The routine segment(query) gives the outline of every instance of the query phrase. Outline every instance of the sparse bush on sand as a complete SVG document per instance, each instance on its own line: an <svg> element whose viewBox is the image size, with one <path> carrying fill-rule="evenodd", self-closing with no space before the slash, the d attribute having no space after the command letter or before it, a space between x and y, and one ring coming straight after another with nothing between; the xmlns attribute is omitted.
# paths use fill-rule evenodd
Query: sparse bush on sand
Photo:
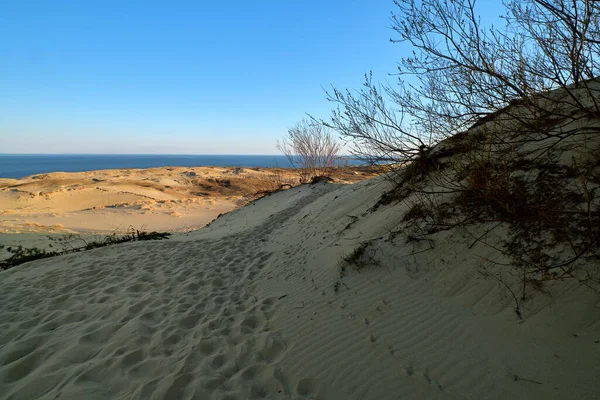
<svg viewBox="0 0 600 400"><path fill-rule="evenodd" d="M308 183L313 177L320 176L327 176L337 166L341 166L342 160L340 156L341 148L341 143L337 140L332 132L328 127L311 120L304 119L299 123L289 129L286 137L277 143L278 149L286 156L293 167L298 169L301 183Z"/></svg>
<svg viewBox="0 0 600 400"><path fill-rule="evenodd" d="M274 193L291 188L299 183L295 181L285 179L283 174L277 169L265 176L261 180L257 180L254 186L255 191L248 193L245 197L245 201L248 202L254 201Z"/></svg>
<svg viewBox="0 0 600 400"><path fill-rule="evenodd" d="M385 163L391 169L386 176L394 185L371 210L395 202L405 202L408 210L398 231L406 234L407 242L425 240L428 236L450 229L473 232L507 229L503 243L494 249L510 259L514 277L522 281L522 299L529 284L537 287L545 280L575 279L594 290L600 291L600 268L589 268L600 263L600 4L583 0L505 0L505 26L482 27L476 0L397 0L398 13L392 13L392 27L397 35L392 41L410 44L415 52L399 62L398 86L375 84L372 74L366 74L364 86L358 91L332 89L326 92L327 98L337 106L329 120L321 120L322 125L337 130L352 146L353 154L373 163ZM483 243L480 235L473 233L475 243ZM406 75L414 76L414 81L403 80Z"/></svg>
<svg viewBox="0 0 600 400"><path fill-rule="evenodd" d="M373 239L359 243L349 254L343 255L339 266L340 270L339 279L334 284L334 293L337 293L342 285L347 287L343 281L344 278L347 274L347 267L352 267L356 272L360 272L365 268L381 265L375 256L376 252Z"/></svg>
<svg viewBox="0 0 600 400"><path fill-rule="evenodd" d="M61 254L58 252L52 251L48 251L44 249L36 248L25 248L21 245L14 247L6 247L0 244L0 250L5 249L12 255L9 258L0 262L0 270L4 270L9 269L20 264L39 259L51 257Z"/></svg>
<svg viewBox="0 0 600 400"><path fill-rule="evenodd" d="M168 239L171 234L167 232L146 231L130 228L127 233L121 234L114 232L105 236L99 240L87 240L79 234L68 234L58 238L49 237L56 245L60 246L60 250L49 251L44 249L36 248L25 248L21 245L16 247L7 247L0 245L0 249L5 249L12 255L8 258L0 261L0 270L6 270L30 261L88 250L128 242L136 241L157 240ZM51 248L55 246L50 244Z"/></svg>

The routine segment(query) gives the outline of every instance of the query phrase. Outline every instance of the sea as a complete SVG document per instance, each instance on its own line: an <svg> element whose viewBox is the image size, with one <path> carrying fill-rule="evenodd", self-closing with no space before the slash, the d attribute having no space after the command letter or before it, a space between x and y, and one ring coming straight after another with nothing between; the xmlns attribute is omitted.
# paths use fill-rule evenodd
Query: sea
<svg viewBox="0 0 600 400"><path fill-rule="evenodd" d="M32 175L53 172L77 172L94 170L140 168L147 168L169 166L191 167L196 166L220 166L273 168L272 167L286 168L293 167L285 155L100 155L78 154L59 155L53 154L0 154L0 178L20 178Z"/></svg>
<svg viewBox="0 0 600 400"><path fill-rule="evenodd" d="M280 168L289 168L293 167L287 156L281 155L142 155L138 154L132 155L64 154L0 154L0 178L13 178L17 179L33 175L52 172L76 172L111 169L146 168L172 166L191 167L202 166ZM365 162L349 157L344 157L344 163L348 165L361 165Z"/></svg>

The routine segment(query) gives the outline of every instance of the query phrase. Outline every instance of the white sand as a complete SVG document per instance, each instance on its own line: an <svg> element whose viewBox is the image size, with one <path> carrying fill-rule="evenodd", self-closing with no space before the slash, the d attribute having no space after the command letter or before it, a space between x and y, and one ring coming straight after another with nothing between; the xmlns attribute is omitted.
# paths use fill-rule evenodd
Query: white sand
<svg viewBox="0 0 600 400"><path fill-rule="evenodd" d="M572 282L550 282L546 288L553 297L538 293L523 306L523 321L516 316L510 295L504 287L476 272L482 258L492 254L487 246L468 247L472 240L453 231L435 234L436 248L424 252L425 246L388 239L389 230L397 227L407 205L398 204L367 212L388 186L379 178L349 186L325 184L298 187L271 196L222 217L200 231L178 235L167 241L130 243L29 263L0 274L0 399L400 399L600 399L600 296ZM340 259L367 239L375 239L366 256L379 263L357 271L349 267L336 292L333 285L340 280ZM349 228L350 214L360 218Z"/></svg>

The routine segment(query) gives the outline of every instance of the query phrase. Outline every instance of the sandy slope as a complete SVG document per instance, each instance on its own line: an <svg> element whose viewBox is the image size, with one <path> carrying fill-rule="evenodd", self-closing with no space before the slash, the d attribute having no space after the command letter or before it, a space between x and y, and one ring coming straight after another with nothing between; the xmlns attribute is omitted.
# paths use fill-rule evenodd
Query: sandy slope
<svg viewBox="0 0 600 400"><path fill-rule="evenodd" d="M506 289L474 272L482 257L490 255L487 246L468 247L471 241L456 232L437 233L435 249L424 251L416 244L389 237L389 230L398 224L406 205L398 204L369 211L386 188L384 181L376 179L348 186L322 183L281 192L219 218L208 227L160 242L131 243L30 263L0 274L0 399L100 399L111 398L280 399L500 399L592 399L600 397L600 296L570 282L549 283L550 296L539 293L523 307L524 320L517 319ZM340 259L369 238L375 245L368 250L369 265L359 271L349 268L340 279Z"/></svg>

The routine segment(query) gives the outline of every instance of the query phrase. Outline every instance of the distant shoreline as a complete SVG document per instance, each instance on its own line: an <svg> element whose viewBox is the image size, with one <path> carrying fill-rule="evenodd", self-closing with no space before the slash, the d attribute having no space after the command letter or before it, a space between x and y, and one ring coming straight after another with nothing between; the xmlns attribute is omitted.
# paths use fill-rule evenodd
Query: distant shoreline
<svg viewBox="0 0 600 400"><path fill-rule="evenodd" d="M167 155L150 154L148 155L138 154L129 155L125 154L0 154L0 178L19 179L40 174L59 172L85 172L101 170L128 169L141 169L171 167L232 167L255 168L293 168L287 157L283 155ZM354 159L348 158L350 165L360 165L361 163Z"/></svg>

